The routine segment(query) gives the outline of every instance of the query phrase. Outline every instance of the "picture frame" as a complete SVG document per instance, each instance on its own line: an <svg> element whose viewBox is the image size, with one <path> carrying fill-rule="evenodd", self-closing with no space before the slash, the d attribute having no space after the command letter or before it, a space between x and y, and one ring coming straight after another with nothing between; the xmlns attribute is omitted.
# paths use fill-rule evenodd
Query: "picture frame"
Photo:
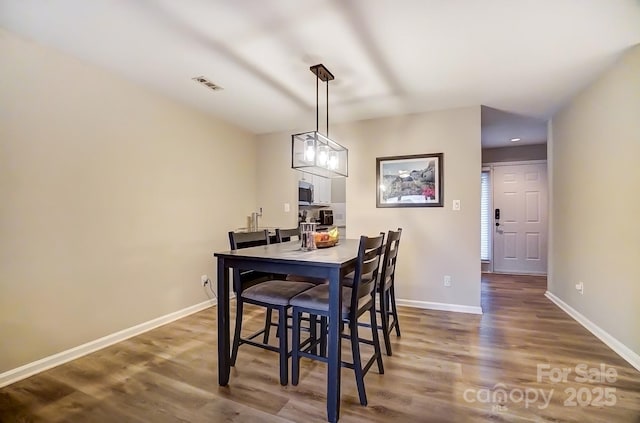
<svg viewBox="0 0 640 423"><path fill-rule="evenodd" d="M435 153L433 154L425 154L382 157L376 158L376 208L403 207L444 207L444 194L443 153Z"/></svg>

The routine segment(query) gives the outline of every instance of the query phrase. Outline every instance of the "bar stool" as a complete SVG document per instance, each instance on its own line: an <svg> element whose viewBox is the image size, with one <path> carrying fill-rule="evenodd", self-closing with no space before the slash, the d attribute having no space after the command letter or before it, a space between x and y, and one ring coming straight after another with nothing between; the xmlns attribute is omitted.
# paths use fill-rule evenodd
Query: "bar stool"
<svg viewBox="0 0 640 423"><path fill-rule="evenodd" d="M300 231L299 227L295 228L290 228L286 229L276 228L276 241L278 243L291 241L294 237L300 240Z"/></svg>
<svg viewBox="0 0 640 423"><path fill-rule="evenodd" d="M290 307L290 299L315 285L311 283L280 280L261 280L255 284L255 279L250 279L251 273L239 269L233 269L233 284L236 295L236 317L231 359L231 365L235 367L239 346L243 344L247 344L279 353L280 381L281 385L288 385L288 359L291 354L288 348L287 311ZM243 309L245 303L265 307L267 311L264 328L244 338L240 335L242 331ZM269 245L268 231L264 231L242 233L236 232L229 232L229 237L233 250L238 249L238 245ZM268 336L271 325L271 314L273 310L278 310L278 322L279 346L277 347L268 344ZM263 342L257 342L253 340L260 335L264 335ZM260 280L266 276L258 274Z"/></svg>
<svg viewBox="0 0 640 423"><path fill-rule="evenodd" d="M381 326L379 327L383 332L386 354L391 357L392 353L390 338L390 334L395 327L397 337L401 336L394 287L396 265L400 240L402 229L400 228L396 231L388 231L382 267L379 278L378 287L379 299L381 318ZM393 317L393 321L390 321L390 317Z"/></svg>
<svg viewBox="0 0 640 423"><path fill-rule="evenodd" d="M276 228L276 242L281 243L296 240L300 241L301 237L300 232L300 227L295 228L290 228L286 229ZM296 275L294 274L288 274L285 279L288 281L295 281L312 283L315 285L328 283L327 279ZM302 327L303 330L310 332L311 337L315 339L317 329L316 324L317 320L315 315L311 315L307 317L305 316L301 318L304 321L308 321L309 323L308 327ZM326 350L326 339L323 339L320 344L321 350ZM278 330L277 337L279 332Z"/></svg>
<svg viewBox="0 0 640 423"><path fill-rule="evenodd" d="M354 370L361 404L366 405L367 401L364 383L364 376L376 361L380 375L384 372L376 321L375 298L377 279L384 238L384 233L376 237L361 236L360 240L352 288L344 287L342 291L343 306L341 311L342 323L347 324L349 328L349 338L351 342L353 363L341 362L341 366L349 368ZM300 357L312 358L326 363L329 359L323 355L314 354L315 347L326 335L325 330L329 312L329 284L322 284L305 291L291 299L290 303L293 307L292 360L292 384L297 386L299 378ZM315 340L306 349L300 341L301 317L302 312L322 316L322 327L320 339ZM368 310L372 324L372 340L361 338L358 334L358 319ZM360 342L374 346L374 354L363 367L360 354Z"/></svg>
<svg viewBox="0 0 640 423"><path fill-rule="evenodd" d="M377 287L380 309L376 311L381 314L381 323L377 328L383 331L383 336L385 344L385 351L388 356L392 356L392 350L390 340L390 333L395 329L397 337L401 336L395 294L395 271L399 245L402 229L399 227L397 231L389 231L387 237L387 241L385 246L384 257L382 261L382 268L379 274L379 279ZM346 276L343 282L344 286L351 287L353 283L354 271ZM360 326L367 327L371 327L370 323L359 323ZM393 316L393 322L389 319Z"/></svg>
<svg viewBox="0 0 640 423"><path fill-rule="evenodd" d="M283 242L288 242L293 240L293 237L300 241L300 229L298 228L283 229L277 228L276 231L276 242L280 243ZM308 282L316 284L320 284L329 282L326 279L295 275L294 274L290 274L286 276L286 280L295 281Z"/></svg>

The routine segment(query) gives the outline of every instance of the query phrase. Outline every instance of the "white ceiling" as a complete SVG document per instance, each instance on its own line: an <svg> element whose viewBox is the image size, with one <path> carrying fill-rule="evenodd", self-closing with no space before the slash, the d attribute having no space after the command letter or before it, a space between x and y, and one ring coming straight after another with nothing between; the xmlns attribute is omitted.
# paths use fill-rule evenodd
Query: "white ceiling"
<svg viewBox="0 0 640 423"><path fill-rule="evenodd" d="M301 0L50 0L0 0L0 25L6 29L116 72L124 77L257 133L315 128L315 78L308 66L323 62L337 78L329 86L330 118L332 122L364 119L415 112L483 104L508 113L533 118L534 127L550 117L571 95L594 79L626 49L640 42L640 1L634 0ZM214 93L190 79L202 75L224 88ZM509 142L497 136L490 145Z"/></svg>
<svg viewBox="0 0 640 423"><path fill-rule="evenodd" d="M520 115L488 107L482 107L481 116L482 127L481 131L482 147L487 148L499 148L499 147L546 143L547 139L547 120L533 117ZM515 142L510 141L514 138Z"/></svg>

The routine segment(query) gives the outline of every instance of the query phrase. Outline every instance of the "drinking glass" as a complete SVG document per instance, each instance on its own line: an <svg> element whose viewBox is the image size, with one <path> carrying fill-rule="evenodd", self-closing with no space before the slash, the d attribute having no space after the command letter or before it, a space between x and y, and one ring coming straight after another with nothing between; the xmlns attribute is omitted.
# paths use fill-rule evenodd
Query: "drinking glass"
<svg viewBox="0 0 640 423"><path fill-rule="evenodd" d="M315 250L316 248L315 239L314 234L315 236L315 231L316 223L306 222L301 224L301 250L306 251Z"/></svg>

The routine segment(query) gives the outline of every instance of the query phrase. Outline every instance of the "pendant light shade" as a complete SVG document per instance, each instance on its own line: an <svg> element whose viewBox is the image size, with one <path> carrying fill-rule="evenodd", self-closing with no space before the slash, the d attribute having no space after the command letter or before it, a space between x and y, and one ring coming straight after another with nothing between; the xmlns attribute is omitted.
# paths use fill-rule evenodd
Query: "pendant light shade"
<svg viewBox="0 0 640 423"><path fill-rule="evenodd" d="M308 173L328 178L343 177L348 176L347 162L348 160L348 150L344 147L320 133L315 131L292 135L292 168Z"/></svg>
<svg viewBox="0 0 640 423"><path fill-rule="evenodd" d="M338 143L332 140L328 136L329 121L328 118L328 81L333 80L334 76L321 64L310 67L310 69L316 76L316 130L292 135L292 168L308 173L327 178L345 177L348 176L348 150ZM327 109L326 113L327 123L327 132L325 136L318 131L319 106L318 101L318 90L319 80L325 81L327 88Z"/></svg>

